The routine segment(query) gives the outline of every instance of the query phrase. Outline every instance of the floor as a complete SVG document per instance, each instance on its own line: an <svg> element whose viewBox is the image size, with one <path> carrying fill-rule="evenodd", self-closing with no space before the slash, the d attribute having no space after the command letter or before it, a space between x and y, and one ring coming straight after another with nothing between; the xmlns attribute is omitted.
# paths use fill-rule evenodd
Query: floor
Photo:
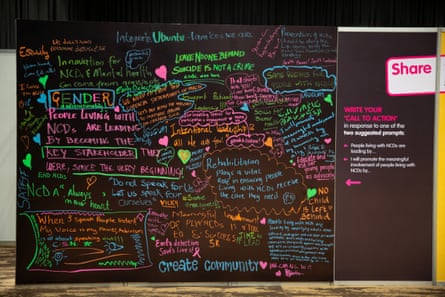
<svg viewBox="0 0 445 297"><path fill-rule="evenodd" d="M304 296L345 297L363 296L368 297L392 297L396 296L405 297L445 297L445 286L434 286L427 284L422 285L416 284L389 284L374 286L361 284L360 286L342 285L326 283L308 284L260 284L226 284L173 284L134 284L130 285L122 284L43 285L15 285L15 246L0 246L0 296L17 297L68 297L72 296L93 297L141 297L146 296L165 297L169 296L186 297L229 297L233 296L242 297L266 296L271 297L300 297Z"/></svg>

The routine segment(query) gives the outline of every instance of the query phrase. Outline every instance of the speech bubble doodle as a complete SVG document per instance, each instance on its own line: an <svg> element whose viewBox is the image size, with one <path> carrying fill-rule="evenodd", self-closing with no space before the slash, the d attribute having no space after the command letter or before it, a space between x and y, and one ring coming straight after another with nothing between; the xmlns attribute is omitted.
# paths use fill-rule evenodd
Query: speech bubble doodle
<svg viewBox="0 0 445 297"><path fill-rule="evenodd" d="M318 66L275 66L270 68L265 69L262 74L265 81L265 86L271 90L274 94L283 94L299 92L319 91L328 92L334 92L337 83L335 75L329 73L325 68Z"/></svg>
<svg viewBox="0 0 445 297"><path fill-rule="evenodd" d="M127 67L132 70L135 70L147 63L150 57L151 53L151 49L144 49L140 50L136 49L132 49L132 50L127 51L125 57L125 62Z"/></svg>
<svg viewBox="0 0 445 297"><path fill-rule="evenodd" d="M210 180L209 184L211 191L222 204L232 210L236 208L240 209L237 205L242 205L244 210L249 211L253 209L258 213L263 212L267 214L284 212L288 213L295 212L298 207L300 201L306 200L306 187L303 176L292 167L288 167L284 164L255 149L245 149L225 148L205 155L202 164L202 168L205 174Z"/></svg>
<svg viewBox="0 0 445 297"><path fill-rule="evenodd" d="M142 127L153 129L159 125L163 125L166 121L170 121L178 118L184 114L184 113L193 108L194 102L193 100L184 99L183 96L190 93L198 92L204 89L207 85L199 83L184 83L178 80L173 80L143 91L133 91L127 92L120 97L120 106L128 112L132 111L136 112L137 120Z"/></svg>
<svg viewBox="0 0 445 297"><path fill-rule="evenodd" d="M263 85L261 83L261 79L258 74L237 73L230 75L226 78L225 83L230 91L231 95L231 99L227 101L227 106L232 107L239 106L242 111L248 112L259 102L269 103L272 105L277 105L277 101L279 100L279 96L275 94L271 93L271 91Z"/></svg>

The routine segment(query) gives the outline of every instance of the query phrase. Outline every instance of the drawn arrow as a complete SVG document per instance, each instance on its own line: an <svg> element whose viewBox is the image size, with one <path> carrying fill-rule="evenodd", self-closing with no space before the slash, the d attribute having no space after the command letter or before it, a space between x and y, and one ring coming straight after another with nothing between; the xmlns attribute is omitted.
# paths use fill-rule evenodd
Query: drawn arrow
<svg viewBox="0 0 445 297"><path fill-rule="evenodd" d="M350 187L352 185L359 185L363 182L359 181L354 181L350 179L347 179L346 182L345 182L348 187Z"/></svg>

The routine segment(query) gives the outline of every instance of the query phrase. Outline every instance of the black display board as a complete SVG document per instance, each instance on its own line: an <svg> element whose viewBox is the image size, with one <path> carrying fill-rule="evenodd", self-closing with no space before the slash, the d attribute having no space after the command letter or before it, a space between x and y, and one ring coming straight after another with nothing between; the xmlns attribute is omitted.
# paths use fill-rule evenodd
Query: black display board
<svg viewBox="0 0 445 297"><path fill-rule="evenodd" d="M339 82L337 109L336 217L335 280L379 280L432 281L432 255L434 123L434 109L436 32L339 32L338 71Z"/></svg>
<svg viewBox="0 0 445 297"><path fill-rule="evenodd" d="M327 281L333 280L333 221L336 64L336 28L274 26L185 25L18 21L17 66L17 283L135 281Z"/></svg>

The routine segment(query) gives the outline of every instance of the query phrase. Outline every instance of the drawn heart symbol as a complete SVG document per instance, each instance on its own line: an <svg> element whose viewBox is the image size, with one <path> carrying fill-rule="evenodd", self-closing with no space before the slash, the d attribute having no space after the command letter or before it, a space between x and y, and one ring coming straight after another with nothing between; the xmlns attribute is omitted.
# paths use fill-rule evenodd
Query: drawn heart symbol
<svg viewBox="0 0 445 297"><path fill-rule="evenodd" d="M324 102L325 102L329 104L331 105L329 106L333 106L333 103L331 94L328 94L325 98L324 96L324 100L323 98Z"/></svg>
<svg viewBox="0 0 445 297"><path fill-rule="evenodd" d="M267 267L268 263L267 261L259 261L260 266L264 271Z"/></svg>
<svg viewBox="0 0 445 297"><path fill-rule="evenodd" d="M150 238L153 242L154 240L155 242L156 238L155 236L151 236Z"/></svg>
<svg viewBox="0 0 445 297"><path fill-rule="evenodd" d="M260 224L265 225L266 223L266 218L264 217L260 220Z"/></svg>
<svg viewBox="0 0 445 297"><path fill-rule="evenodd" d="M192 178L193 177L196 177L196 172L194 169L191 173Z"/></svg>
<svg viewBox="0 0 445 297"><path fill-rule="evenodd" d="M115 112L118 113L120 112L120 106L118 105L116 105L114 109Z"/></svg>
<svg viewBox="0 0 445 297"><path fill-rule="evenodd" d="M191 156L191 152L188 150L181 149L179 150L178 150L177 154L179 158L184 165L190 160Z"/></svg>
<svg viewBox="0 0 445 297"><path fill-rule="evenodd" d="M28 167L31 171L32 169L32 164L31 166L32 156L29 152L22 161L25 166Z"/></svg>
<svg viewBox="0 0 445 297"><path fill-rule="evenodd" d="M268 136L264 143L264 145L268 147L273 148L273 141L272 137L269 136L269 138Z"/></svg>
<svg viewBox="0 0 445 297"><path fill-rule="evenodd" d="M249 107L247 103L243 103L243 104L240 109L241 109L241 111L249 112L250 111Z"/></svg>
<svg viewBox="0 0 445 297"><path fill-rule="evenodd" d="M43 93L41 93L37 100L37 102L42 104L46 105L46 100L47 98L45 94Z"/></svg>
<svg viewBox="0 0 445 297"><path fill-rule="evenodd" d="M41 137L40 133L37 133L33 138L33 140L36 144L41 145Z"/></svg>
<svg viewBox="0 0 445 297"><path fill-rule="evenodd" d="M46 89L46 84L48 80L48 75L43 75L45 76L40 77L38 81L39 81L39 83L44 87L42 88Z"/></svg>
<svg viewBox="0 0 445 297"><path fill-rule="evenodd" d="M208 152L210 151L210 146L206 146L208 147L205 147L205 151Z"/></svg>
<svg viewBox="0 0 445 297"><path fill-rule="evenodd" d="M165 80L164 81L168 80L167 79L167 67L165 65L161 65L161 66L155 69L155 74L159 77Z"/></svg>
<svg viewBox="0 0 445 297"><path fill-rule="evenodd" d="M167 229L169 225L169 223L164 223L166 224L161 224L160 227L161 232L164 233L165 233L165 232Z"/></svg>
<svg viewBox="0 0 445 297"><path fill-rule="evenodd" d="M325 138L324 141L326 144L330 144L332 142L332 138Z"/></svg>
<svg viewBox="0 0 445 297"><path fill-rule="evenodd" d="M276 277L281 277L282 273L281 274L281 270L278 270L275 274Z"/></svg>
<svg viewBox="0 0 445 297"><path fill-rule="evenodd" d="M315 196L317 192L317 189L315 188L308 188L307 191L307 200L309 200Z"/></svg>
<svg viewBox="0 0 445 297"><path fill-rule="evenodd" d="M29 143L30 141L29 136L25 135L21 135L23 136L20 136L20 139L24 145L26 150L30 149L29 148Z"/></svg>
<svg viewBox="0 0 445 297"><path fill-rule="evenodd" d="M171 161L174 157L175 153L175 149L172 147L167 147L162 149L161 149L157 158L157 162L165 166L168 166Z"/></svg>
<svg viewBox="0 0 445 297"><path fill-rule="evenodd" d="M86 189L89 190L90 186L91 187L95 182L96 184L97 178L96 176L89 176L91 177L87 177L86 181L87 185Z"/></svg>
<svg viewBox="0 0 445 297"><path fill-rule="evenodd" d="M167 135L164 136L158 140L158 143L163 146L167 147L168 145L169 139Z"/></svg>

